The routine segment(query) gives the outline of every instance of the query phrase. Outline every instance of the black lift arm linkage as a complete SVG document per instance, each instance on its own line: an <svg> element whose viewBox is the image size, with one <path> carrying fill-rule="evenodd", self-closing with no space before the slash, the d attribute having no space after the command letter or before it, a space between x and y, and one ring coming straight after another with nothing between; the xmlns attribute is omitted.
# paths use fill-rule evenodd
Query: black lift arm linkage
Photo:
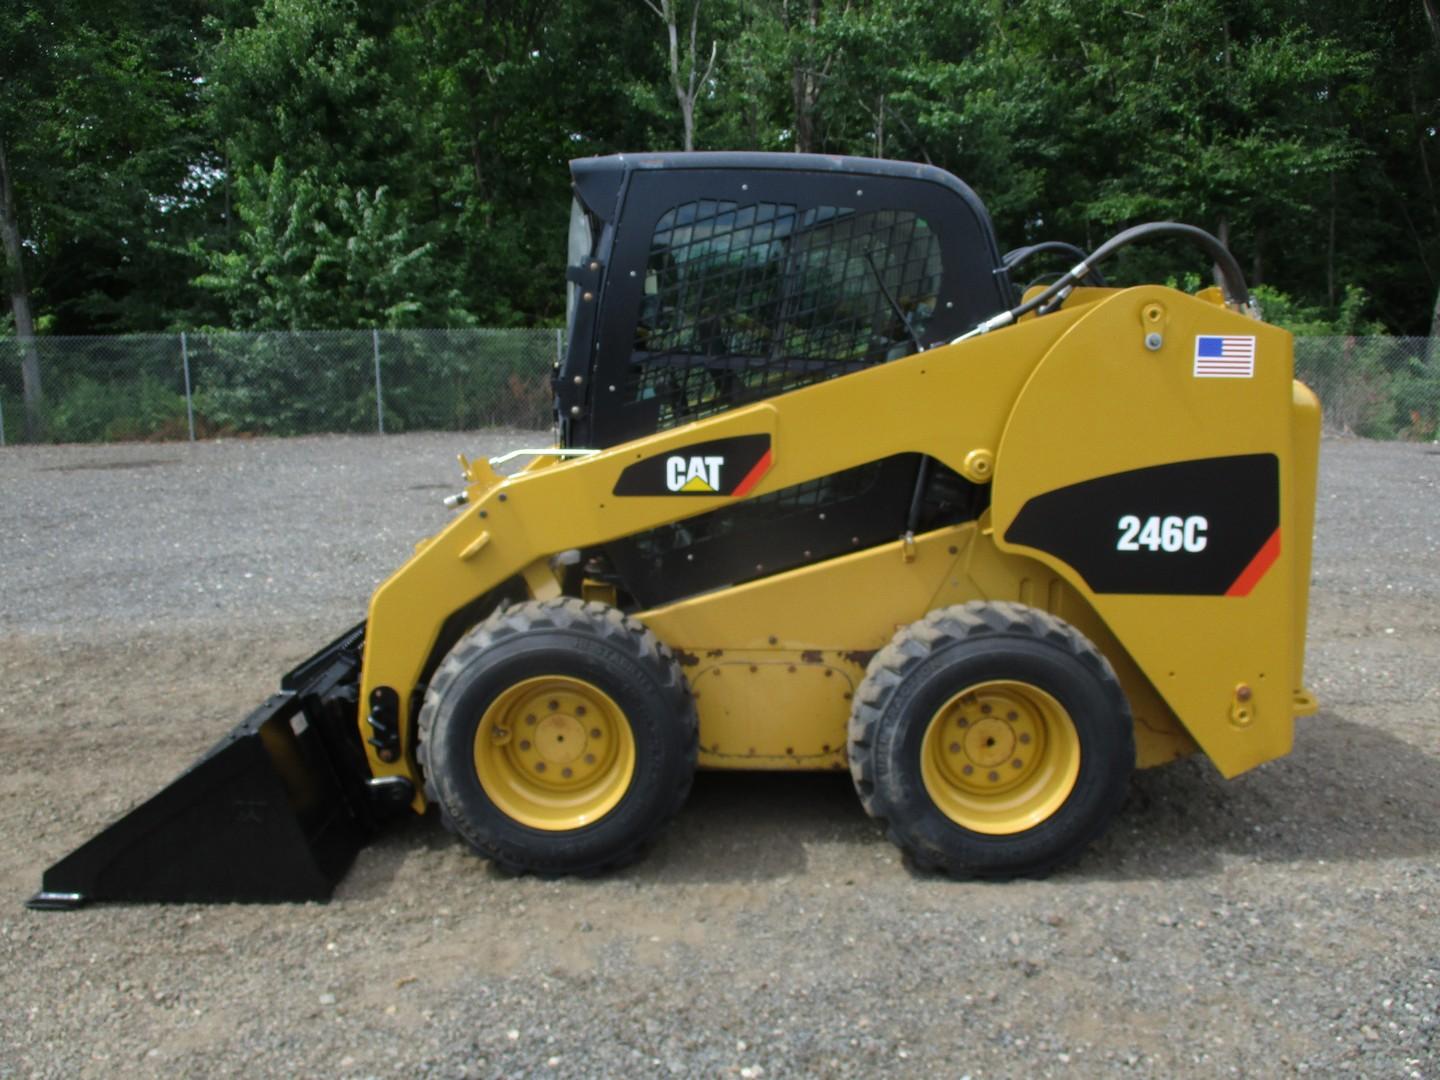
<svg viewBox="0 0 1440 1080"><path fill-rule="evenodd" d="M328 899L360 848L373 838L389 804L409 802L411 793L369 783L357 722L357 688L365 628L362 622L285 676L280 689L173 782L45 871L41 890L27 902L34 909L71 909L93 901L183 902L284 902Z"/></svg>

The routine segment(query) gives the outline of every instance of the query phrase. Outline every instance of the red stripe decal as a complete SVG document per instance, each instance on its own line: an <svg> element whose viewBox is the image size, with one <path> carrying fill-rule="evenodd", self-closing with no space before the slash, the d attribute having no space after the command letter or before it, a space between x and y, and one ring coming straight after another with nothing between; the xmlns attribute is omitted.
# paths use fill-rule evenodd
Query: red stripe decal
<svg viewBox="0 0 1440 1080"><path fill-rule="evenodd" d="M731 493L732 497L739 498L744 497L759 481L768 470L772 462L772 451L768 448L762 456Z"/></svg>
<svg viewBox="0 0 1440 1080"><path fill-rule="evenodd" d="M1279 556L1280 552L1280 530L1278 526L1247 566L1227 590L1225 596L1244 597L1249 594Z"/></svg>

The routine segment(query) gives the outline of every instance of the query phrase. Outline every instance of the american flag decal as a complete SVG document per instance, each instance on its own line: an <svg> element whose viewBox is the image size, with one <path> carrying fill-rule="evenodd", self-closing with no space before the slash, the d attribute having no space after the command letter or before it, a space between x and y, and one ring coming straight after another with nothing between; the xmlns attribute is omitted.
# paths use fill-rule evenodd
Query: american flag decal
<svg viewBox="0 0 1440 1080"><path fill-rule="evenodd" d="M1252 378L1254 374L1255 346L1255 336L1227 335L1196 335L1193 375L1197 378Z"/></svg>

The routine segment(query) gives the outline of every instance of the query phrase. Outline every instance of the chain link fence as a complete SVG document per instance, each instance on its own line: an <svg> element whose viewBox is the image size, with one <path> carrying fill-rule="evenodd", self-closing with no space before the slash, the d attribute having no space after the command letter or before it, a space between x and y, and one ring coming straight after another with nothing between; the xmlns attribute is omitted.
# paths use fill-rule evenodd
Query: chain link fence
<svg viewBox="0 0 1440 1080"><path fill-rule="evenodd" d="M294 435L318 433L471 429L498 426L543 430L551 425L550 370L564 346L561 330L481 330L439 331L353 331L290 333L198 333L0 340L0 445L29 441L68 442L203 438L233 434ZM1368 337L1309 337L1296 340L1296 372L1322 398L1327 431L1383 439L1435 440L1440 422L1440 338ZM24 390L26 360L39 372L43 395L35 416L26 417Z"/></svg>
<svg viewBox="0 0 1440 1080"><path fill-rule="evenodd" d="M1323 405L1325 430L1334 433L1381 439L1436 440L1440 423L1440 337L1400 337L1354 336L1296 338L1295 347L1296 376L1317 392Z"/></svg>
<svg viewBox="0 0 1440 1080"><path fill-rule="evenodd" d="M551 427L550 373L564 343L560 330L481 330L198 333L0 340L0 445L30 441L69 442L202 438L238 434L286 436L317 433L458 430L503 426L537 430ZM41 404L29 417L25 407L26 363L40 374Z"/></svg>

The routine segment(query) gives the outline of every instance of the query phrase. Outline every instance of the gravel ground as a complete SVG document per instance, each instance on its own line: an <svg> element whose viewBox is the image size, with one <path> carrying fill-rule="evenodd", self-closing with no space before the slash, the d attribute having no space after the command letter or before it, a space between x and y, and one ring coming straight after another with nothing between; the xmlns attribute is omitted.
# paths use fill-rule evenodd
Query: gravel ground
<svg viewBox="0 0 1440 1080"><path fill-rule="evenodd" d="M1274 1076L1440 1077L1440 488L1437 447L1328 441L1324 447L1308 667L1324 710L1299 726L1294 754L1228 783L1196 759L1140 775L1112 833L1076 867L1043 882L965 885L909 872L861 811L845 776L702 775L685 810L647 861L592 882L506 879L463 852L433 819L408 819L364 852L329 906L105 906L62 915L22 909L46 865L168 780L271 690L280 673L360 617L370 589L448 515L439 500L457 485L453 452L492 453L526 437L507 434L3 449L0 468L0 741L8 766L0 780L0 1077L692 1075Z"/></svg>

